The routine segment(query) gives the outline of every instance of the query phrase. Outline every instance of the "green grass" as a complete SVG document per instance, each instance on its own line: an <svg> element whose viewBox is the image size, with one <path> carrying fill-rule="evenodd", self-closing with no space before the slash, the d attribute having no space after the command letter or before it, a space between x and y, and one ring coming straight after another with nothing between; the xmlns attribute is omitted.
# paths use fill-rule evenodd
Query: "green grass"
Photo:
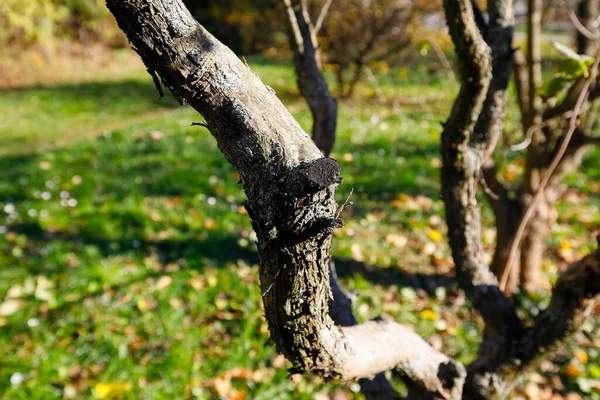
<svg viewBox="0 0 600 400"><path fill-rule="evenodd" d="M349 398L359 398L353 385L329 384L308 375L295 384L287 378L286 363L267 342L268 334L261 306L254 236L242 205L244 198L235 170L225 161L208 131L190 124L202 118L168 98L160 100L144 69L132 69L116 78L4 91L0 96L0 285L0 394L7 399L95 398L111 387L115 398L216 398L227 393L233 399L312 399L319 393L344 392ZM374 101L367 86L360 88L361 98L341 103L338 141L333 156L341 162L344 181L337 193L341 204L353 188L352 205L344 211L346 227L336 232L333 252L346 288L359 292L355 313L363 320L385 312L407 324L449 354L467 362L475 356L482 323L465 306L457 307L462 298L452 280L443 276L452 271L452 261L444 239L443 206L439 198L439 142L442 122L458 87L426 72L425 66L414 67L409 78L397 72L378 78L389 104ZM598 151L567 181L582 198L578 205L561 204L552 246L568 240L575 254L583 253L592 246L591 232L600 224ZM559 350L554 361L539 371L547 387L557 371L566 389L581 393L599 376L598 353L583 335L576 335L570 346ZM288 64L259 59L250 65L272 86L308 131L311 119L293 84L295 78ZM562 372L572 362L584 376L571 379ZM553 254L545 268L551 273L565 264ZM523 306L533 310L543 298L519 298ZM579 350L588 354L588 363L575 360ZM486 243L491 252L493 231L488 231ZM599 329L590 323L587 331Z"/></svg>

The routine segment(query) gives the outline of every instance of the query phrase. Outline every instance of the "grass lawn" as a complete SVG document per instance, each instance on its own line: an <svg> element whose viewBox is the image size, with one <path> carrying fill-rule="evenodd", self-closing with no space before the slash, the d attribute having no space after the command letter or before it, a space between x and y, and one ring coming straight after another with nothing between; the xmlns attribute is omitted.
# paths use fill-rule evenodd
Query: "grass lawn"
<svg viewBox="0 0 600 400"><path fill-rule="evenodd" d="M0 92L0 397L6 399L105 398L146 399L295 399L360 398L355 385L330 384L308 375L293 383L287 376L288 363L267 343L268 335L261 304L254 237L245 209L236 171L224 160L208 130L190 124L203 119L189 107L180 107L169 96L161 100L144 68L132 67L118 74ZM367 87L359 89L359 98L341 103L338 137L333 157L341 163L344 181L337 193L340 204L352 192L353 205L344 210L346 227L336 232L333 253L347 289L358 292L355 312L363 320L385 313L411 326L435 346L466 363L475 356L482 324L451 280L453 266L445 238L443 206L439 198L439 143L441 126L458 85L446 82L444 73L429 77L426 64L410 66L410 75L395 71L379 78L386 101L375 101ZM594 246L593 234L600 228L600 151L586 157L583 168L569 177L569 202L561 202L546 266L549 277ZM519 393L546 390L600 400L599 324L587 323L586 334L579 333L524 384ZM307 131L312 121L294 86L295 79L289 64L255 58L250 66L273 88ZM521 306L533 313L547 301L547 292L532 297L518 296ZM495 232L485 228L484 240L491 253ZM491 227L491 213L485 209L486 223Z"/></svg>

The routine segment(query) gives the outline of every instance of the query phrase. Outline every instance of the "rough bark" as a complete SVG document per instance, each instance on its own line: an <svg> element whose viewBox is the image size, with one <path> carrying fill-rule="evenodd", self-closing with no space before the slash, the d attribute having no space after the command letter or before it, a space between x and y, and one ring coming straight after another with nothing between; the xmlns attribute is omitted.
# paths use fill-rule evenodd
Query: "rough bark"
<svg viewBox="0 0 600 400"><path fill-rule="evenodd" d="M442 194L445 203L450 245L456 266L458 281L486 322L486 336L506 336L510 332L520 332L522 326L511 301L499 290L497 281L484 260L484 252L481 237L481 221L480 209L476 199L482 154L489 148L485 138L473 139L475 128L488 92L492 78L491 69L492 60L490 50L476 26L471 3L464 0L446 0L444 4L446 18L461 66L461 88L453 106L449 119L445 123L442 135Z"/></svg>
<svg viewBox="0 0 600 400"><path fill-rule="evenodd" d="M464 399L473 399L499 400L505 398L515 386L523 372L535 368L541 361L555 350L556 346L578 329L599 299L600 289L600 250L596 250L581 260L571 265L559 278L553 290L551 304L536 317L534 324L521 335L513 339L502 354L481 352L479 358L469 366L469 374L476 373L480 378L475 386L466 385Z"/></svg>
<svg viewBox="0 0 600 400"><path fill-rule="evenodd" d="M479 212L475 197L477 164L471 156L478 153L470 145L474 127L489 86L490 55L484 42L472 28L472 12L465 0L445 0L448 19L458 23L451 30L459 55L475 55L463 68L463 86L444 132L444 190L452 248L461 283L484 317L486 324L486 339L477 360L469 368L469 375L476 377L463 393L464 367L435 350L416 334L396 323L381 319L350 326L335 325L329 314L328 304L333 293L329 281L329 250L333 229L340 224L333 194L340 181L338 165L332 160L326 159L273 94L247 66L199 25L190 15L179 0L108 0L107 4L144 62L181 101L188 103L201 113L224 155L238 169L248 201L247 208L258 237L261 285L268 324L277 349L289 358L297 372L313 372L325 377L345 380L370 377L384 370L397 369L409 382L418 398L469 399L496 398L511 387L516 375L548 352L551 347L579 326L600 289L600 251L596 251L571 267L558 281L548 310L542 312L533 327L524 330L509 300L498 290L494 276L483 262L479 232Z"/></svg>
<svg viewBox="0 0 600 400"><path fill-rule="evenodd" d="M294 54L294 62L298 85L300 92L307 102L311 111L313 118L312 137L317 146L325 156L329 155L335 142L337 119L337 102L331 93L321 69L320 55L315 28L312 23L308 12L305 0L283 0L285 5L292 32L292 46Z"/></svg>
<svg viewBox="0 0 600 400"><path fill-rule="evenodd" d="M335 262L330 262L330 280L332 295L329 302L329 313L335 324L342 327L346 327L358 325L358 322L353 313L353 303L351 299L342 288L339 282L336 271ZM381 372L371 379L365 378L358 379L361 390L366 400L390 400L397 399L398 396L395 390L387 379L384 373Z"/></svg>
<svg viewBox="0 0 600 400"><path fill-rule="evenodd" d="M153 71L180 101L188 103L201 113L224 155L238 169L247 199L247 208L257 235L260 260L260 276L266 317L272 338L278 350L292 362L297 373L309 371L325 377L347 380L373 376L382 371L396 369L437 398L459 399L465 375L464 367L438 352L412 331L390 321L377 320L350 327L335 326L328 312L328 302L331 296L329 281L329 254L332 232L341 222L336 217L337 207L333 195L339 181L339 166L332 160L326 159L277 98L245 64L194 20L179 0L108 0L107 5L148 68Z"/></svg>
<svg viewBox="0 0 600 400"><path fill-rule="evenodd" d="M283 0L289 20L291 36L291 43L294 54L294 63L298 86L301 93L308 103L313 118L312 139L325 156L329 156L335 141L337 121L337 102L330 91L321 69L321 59L317 37L317 32L323 21L330 3L326 3L317 22L317 26L313 26L305 0ZM335 271L335 266L331 262L330 280L332 288L333 297L329 304L331 316L336 324L342 326L352 326L358 324L352 312L352 304L339 285ZM395 391L383 373L379 373L373 379L363 378L359 380L360 387L367 400L374 399L393 399L397 397Z"/></svg>

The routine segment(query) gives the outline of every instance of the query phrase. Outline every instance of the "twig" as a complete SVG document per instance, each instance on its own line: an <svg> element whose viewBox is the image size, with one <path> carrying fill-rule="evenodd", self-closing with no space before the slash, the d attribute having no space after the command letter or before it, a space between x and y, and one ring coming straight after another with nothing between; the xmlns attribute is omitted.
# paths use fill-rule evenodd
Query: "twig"
<svg viewBox="0 0 600 400"><path fill-rule="evenodd" d="M446 55L443 50L438 43L434 40L429 40L430 44L443 66L448 78L455 83L456 77L452 67Z"/></svg>
<svg viewBox="0 0 600 400"><path fill-rule="evenodd" d="M569 17L571 21L577 30L584 36L589 39L593 41L600 39L600 35L592 32L586 27L583 24L576 15L574 11L569 14Z"/></svg>
<svg viewBox="0 0 600 400"><path fill-rule="evenodd" d="M341 214L343 210L347 205L351 205L353 204L350 200L351 197L354 189L352 188L346 199L343 204L339 207L336 213L336 218L338 218Z"/></svg>
<svg viewBox="0 0 600 400"><path fill-rule="evenodd" d="M479 182L481 186L484 191L491 199L495 200L499 200L500 198L499 194L494 193L487 183L484 176L482 175L479 180Z"/></svg>
<svg viewBox="0 0 600 400"><path fill-rule="evenodd" d="M537 205L544 193L546 186L555 170L561 161L569 145L571 139L578 125L578 118L587 95L590 86L596 77L600 60L600 48L596 54L594 63L588 76L585 81L570 118L569 129L565 136L557 153L545 174L533 198L527 208L520 222L516 233L511 245L509 256L500 283L500 289L505 291L512 266L514 264L519 247L527 225L535 210Z"/></svg>
<svg viewBox="0 0 600 400"><path fill-rule="evenodd" d="M531 144L534 133L550 125L552 121L556 116L546 120L542 124L534 125L530 126L525 135L525 140L520 143L509 146L511 151L521 151L527 148ZM568 111L559 116L568 119L572 115L572 111Z"/></svg>
<svg viewBox="0 0 600 400"><path fill-rule="evenodd" d="M381 102L384 98L384 96L380 86L375 76L370 68L366 66L365 68L365 72L369 80L373 83L375 90L376 95Z"/></svg>
<svg viewBox="0 0 600 400"><path fill-rule="evenodd" d="M322 8L315 25L314 28L314 35L316 36L321 28L328 12L330 6L333 0L326 0Z"/></svg>
<svg viewBox="0 0 600 400"><path fill-rule="evenodd" d="M291 27L294 35L295 40L298 50L298 52L302 54L304 50L304 42L297 18L296 17L292 4L290 0L283 0Z"/></svg>

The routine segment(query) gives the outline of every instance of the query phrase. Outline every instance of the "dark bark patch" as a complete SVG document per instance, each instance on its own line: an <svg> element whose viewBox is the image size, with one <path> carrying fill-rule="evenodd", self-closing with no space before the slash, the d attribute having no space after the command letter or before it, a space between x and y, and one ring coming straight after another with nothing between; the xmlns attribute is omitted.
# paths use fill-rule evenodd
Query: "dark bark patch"
<svg viewBox="0 0 600 400"><path fill-rule="evenodd" d="M437 375L442 383L444 389L448 390L452 389L455 385L455 380L461 377L461 372L457 368L456 364L450 361L448 361L439 365L438 371Z"/></svg>

